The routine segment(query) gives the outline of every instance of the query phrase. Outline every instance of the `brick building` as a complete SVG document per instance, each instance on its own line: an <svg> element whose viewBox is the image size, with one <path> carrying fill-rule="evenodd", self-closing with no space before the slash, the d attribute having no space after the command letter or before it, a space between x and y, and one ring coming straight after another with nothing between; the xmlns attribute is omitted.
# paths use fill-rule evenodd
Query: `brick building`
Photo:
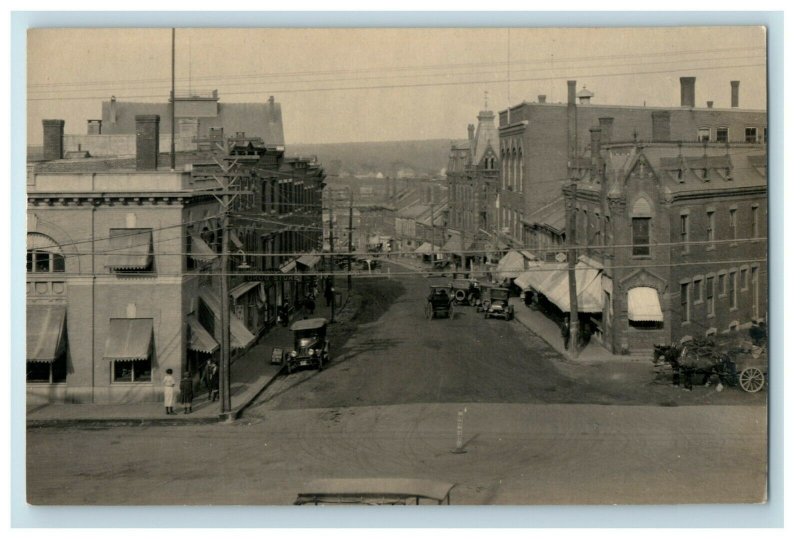
<svg viewBox="0 0 800 539"><path fill-rule="evenodd" d="M239 136L216 151L179 154L175 171L164 165L169 159L158 151L160 117L142 114L136 118L136 158L63 159L63 121L44 120L45 162L28 165L27 341L28 402L116 402L155 401L161 398L160 381L167 367L178 373L186 369L196 372L199 363L218 354L221 337L220 265L222 209L212 192L221 186L217 179L226 173L245 194L238 195L231 209L230 267L231 341L234 355L250 346L269 325L271 314L282 297L295 297L305 281L295 272L285 278L247 273L292 263L302 265L296 251L318 248L321 221L318 208L324 173L307 161L284 162L283 149ZM305 223L315 223L313 239L306 236Z"/></svg>
<svg viewBox="0 0 800 539"><path fill-rule="evenodd" d="M694 77L681 77L681 107L637 107L593 104L591 92L582 90L579 103L575 81L568 81L567 103L548 103L545 95L539 96L537 102L524 102L499 113L500 179L499 223L496 229L501 238L515 246L534 246L544 240L538 239L536 212L560 196L561 181L568 173L570 162L569 156L582 154L589 145L589 127L600 125L602 144L636 139L643 141L691 141L764 143L767 136L767 117L765 111L738 109L739 81L731 81L731 108L715 108L711 101L700 107L695 107Z"/></svg>
<svg viewBox="0 0 800 539"><path fill-rule="evenodd" d="M488 110L481 110L478 115L478 125L468 124L468 140L452 142L447 170L448 192L448 239L444 247L444 253L456 262L466 268L468 261L484 259L485 251L482 247L491 236L490 230L496 229L496 209L500 161L499 154L500 145L498 132L494 122L494 113Z"/></svg>

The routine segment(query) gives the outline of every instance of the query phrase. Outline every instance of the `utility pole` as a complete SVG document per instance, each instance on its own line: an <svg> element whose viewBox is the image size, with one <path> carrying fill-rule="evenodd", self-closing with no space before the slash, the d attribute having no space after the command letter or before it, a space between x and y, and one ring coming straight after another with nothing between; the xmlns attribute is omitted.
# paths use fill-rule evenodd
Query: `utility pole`
<svg viewBox="0 0 800 539"><path fill-rule="evenodd" d="M174 170L176 165L175 158L175 100L176 96L175 93L175 28L172 28L171 34L172 48L171 58L172 64L171 80L172 78L171 91L172 96L171 105L171 138L170 161L170 166L171 170Z"/></svg>
<svg viewBox="0 0 800 539"><path fill-rule="evenodd" d="M431 229L431 250L430 248L431 263L433 266L434 262L435 236L434 211L434 204L431 200L430 207Z"/></svg>
<svg viewBox="0 0 800 539"><path fill-rule="evenodd" d="M333 323L335 319L335 291L334 266L335 262L334 249L333 215L333 193L331 192L329 199L329 241L331 253L330 260L330 280L329 285L331 293L331 323Z"/></svg>
<svg viewBox="0 0 800 539"><path fill-rule="evenodd" d="M574 174L571 174L570 181L570 203L569 208L570 212L568 230L568 278L570 305L570 318L569 327L570 331L569 342L569 353L572 358L577 357L577 336L579 323L578 318L578 307L575 270L577 255L576 226L577 200L577 179Z"/></svg>
<svg viewBox="0 0 800 539"><path fill-rule="evenodd" d="M353 208L354 198L352 188L350 192L349 217L348 222L348 247L347 270L348 271L347 280L348 291L352 290L352 277L351 272L352 268L351 263L352 258L351 254L353 251L352 239L353 227Z"/></svg>
<svg viewBox="0 0 800 539"><path fill-rule="evenodd" d="M228 176L226 174L225 191L223 198L222 250L221 259L221 305L222 341L221 345L222 357L220 368L220 392L221 410L223 414L230 412L231 406L230 383L231 352L230 331L229 278L228 274L229 264L229 243L230 239L229 222L229 214L230 196L228 192L230 184Z"/></svg>

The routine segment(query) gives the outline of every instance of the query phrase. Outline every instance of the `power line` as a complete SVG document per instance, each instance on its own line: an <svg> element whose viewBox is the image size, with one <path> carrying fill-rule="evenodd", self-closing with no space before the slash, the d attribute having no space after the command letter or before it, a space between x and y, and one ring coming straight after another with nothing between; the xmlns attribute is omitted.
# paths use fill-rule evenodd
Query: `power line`
<svg viewBox="0 0 800 539"><path fill-rule="evenodd" d="M378 85L335 87L323 87L302 89L282 88L269 88L264 90L273 93L302 93L326 91L343 91L416 88L484 84L506 84L508 81L498 80L472 80L466 81L419 83L400 85ZM640 71L632 71L617 73L571 74L572 77L590 79L604 77L611 77L658 74L685 72L687 68L683 67L679 69ZM691 71L702 71L754 67L764 67L765 63L750 63L752 64L720 65L704 67L693 67ZM59 98L49 97L45 98L39 97L30 97L27 101L49 101L90 100L101 99L107 96L67 96ZM530 82L554 80L562 80L564 76L551 76L547 77L531 77L512 79L511 82ZM161 94L138 95L118 96L118 99L151 98L164 98ZM227 95L250 95L264 93L257 91L242 91L238 92L227 92Z"/></svg>

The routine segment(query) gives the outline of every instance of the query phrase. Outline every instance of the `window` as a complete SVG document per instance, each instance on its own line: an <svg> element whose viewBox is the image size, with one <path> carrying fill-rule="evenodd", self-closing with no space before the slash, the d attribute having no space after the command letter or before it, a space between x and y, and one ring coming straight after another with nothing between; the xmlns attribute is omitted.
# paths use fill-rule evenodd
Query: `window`
<svg viewBox="0 0 800 539"><path fill-rule="evenodd" d="M62 383L66 381L67 373L67 369L66 352L62 352L53 362L27 362L26 367L26 382L31 383Z"/></svg>
<svg viewBox="0 0 800 539"><path fill-rule="evenodd" d="M754 143L758 142L758 132L757 128L753 127L745 127L745 143Z"/></svg>
<svg viewBox="0 0 800 539"><path fill-rule="evenodd" d="M735 240L737 237L737 226L736 228L737 220L737 208L729 208L729 221L730 237Z"/></svg>
<svg viewBox="0 0 800 539"><path fill-rule="evenodd" d="M729 298L729 305L731 310L737 309L737 289L736 282L737 272L734 270L729 273L729 291L730 289Z"/></svg>
<svg viewBox="0 0 800 539"><path fill-rule="evenodd" d="M681 214L680 217L680 234L681 242L684 243L684 253L689 251L689 214Z"/></svg>
<svg viewBox="0 0 800 539"><path fill-rule="evenodd" d="M728 142L728 128L726 127L720 127L716 129L716 141L719 142L724 143Z"/></svg>
<svg viewBox="0 0 800 539"><path fill-rule="evenodd" d="M763 141L766 145L767 142L767 127L763 128Z"/></svg>
<svg viewBox="0 0 800 539"><path fill-rule="evenodd" d="M693 283L693 299L694 303L702 303L702 278L696 278Z"/></svg>
<svg viewBox="0 0 800 539"><path fill-rule="evenodd" d="M65 272L65 260L60 247L50 237L43 234L35 233L29 233L27 236L27 249L26 270L30 273L40 273Z"/></svg>
<svg viewBox="0 0 800 539"><path fill-rule="evenodd" d="M740 273L740 278L741 290L743 291L747 291L748 289L748 269L746 268L741 268Z"/></svg>
<svg viewBox="0 0 800 539"><path fill-rule="evenodd" d="M680 285L681 313L681 320L684 324L690 321L690 300L689 296L690 294L689 289L690 283L683 283Z"/></svg>
<svg viewBox="0 0 800 539"><path fill-rule="evenodd" d="M140 361L118 360L113 361L113 382L150 382L152 372L151 361L149 358L145 361Z"/></svg>
<svg viewBox="0 0 800 539"><path fill-rule="evenodd" d="M706 242L713 242L715 238L715 211L707 211ZM709 244L706 248L713 248L713 244Z"/></svg>
<svg viewBox="0 0 800 539"><path fill-rule="evenodd" d="M751 238L757 238L759 233L758 212L758 206L754 205L751 209L752 218L751 223Z"/></svg>
<svg viewBox="0 0 800 539"><path fill-rule="evenodd" d="M708 128L699 128L697 134L698 143L699 142L708 142L710 138L710 129Z"/></svg>
<svg viewBox="0 0 800 539"><path fill-rule="evenodd" d="M725 296L727 291L726 288L726 279L727 275L724 273L722 273L718 275L718 295L721 296Z"/></svg>
<svg viewBox="0 0 800 539"><path fill-rule="evenodd" d="M706 309L708 317L714 316L714 276L710 276L706 278Z"/></svg>
<svg viewBox="0 0 800 539"><path fill-rule="evenodd" d="M646 217L635 217L632 219L633 237L633 256L650 256L650 218Z"/></svg>

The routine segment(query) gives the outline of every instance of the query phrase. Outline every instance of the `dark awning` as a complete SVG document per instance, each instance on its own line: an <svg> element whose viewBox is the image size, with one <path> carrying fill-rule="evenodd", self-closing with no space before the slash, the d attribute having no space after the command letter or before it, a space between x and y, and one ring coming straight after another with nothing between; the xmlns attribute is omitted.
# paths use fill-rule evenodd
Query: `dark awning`
<svg viewBox="0 0 800 539"><path fill-rule="evenodd" d="M111 229L110 234L106 267L115 270L144 270L150 266L152 255L152 229Z"/></svg>
<svg viewBox="0 0 800 539"><path fill-rule="evenodd" d="M202 238L199 234L191 234L191 257L195 260L201 262L211 262L216 258L217 254Z"/></svg>
<svg viewBox="0 0 800 539"><path fill-rule="evenodd" d="M28 362L52 362L62 353L64 345L65 327L66 305L37 305L27 305L27 318L26 322L27 336L27 346L26 357Z"/></svg>
<svg viewBox="0 0 800 539"><path fill-rule="evenodd" d="M140 318L136 319L110 319L109 332L106 342L104 358L111 360L147 360L150 356L153 331L153 321L149 318Z"/></svg>
<svg viewBox="0 0 800 539"><path fill-rule="evenodd" d="M199 322L194 315L189 315L188 322L190 329L190 336L188 348L194 351L210 354L214 353L219 347L218 343Z"/></svg>

